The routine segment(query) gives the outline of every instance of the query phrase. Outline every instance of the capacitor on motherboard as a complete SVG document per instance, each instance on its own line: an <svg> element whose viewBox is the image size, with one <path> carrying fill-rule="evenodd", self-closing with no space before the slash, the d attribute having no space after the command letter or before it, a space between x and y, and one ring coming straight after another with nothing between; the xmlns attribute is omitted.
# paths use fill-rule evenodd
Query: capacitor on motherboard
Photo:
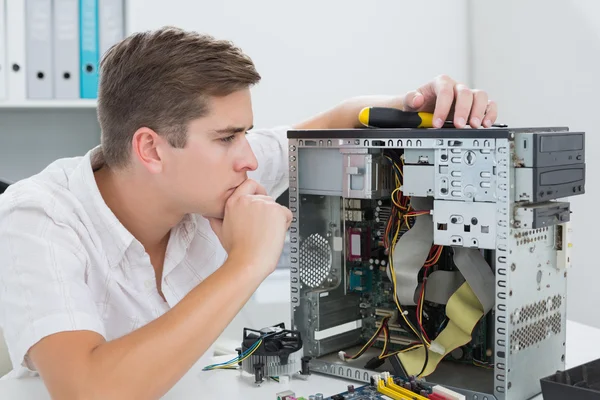
<svg viewBox="0 0 600 400"><path fill-rule="evenodd" d="M353 393L355 392L355 388L354 385L348 385L348 393Z"/></svg>
<svg viewBox="0 0 600 400"><path fill-rule="evenodd" d="M313 395L309 395L309 400L315 400L315 396Z"/></svg>
<svg viewBox="0 0 600 400"><path fill-rule="evenodd" d="M324 400L324 397L322 393L317 393L315 396L315 400Z"/></svg>
<svg viewBox="0 0 600 400"><path fill-rule="evenodd" d="M415 379L413 378L412 377L410 383L411 387L411 391L415 392L418 391L418 385Z"/></svg>

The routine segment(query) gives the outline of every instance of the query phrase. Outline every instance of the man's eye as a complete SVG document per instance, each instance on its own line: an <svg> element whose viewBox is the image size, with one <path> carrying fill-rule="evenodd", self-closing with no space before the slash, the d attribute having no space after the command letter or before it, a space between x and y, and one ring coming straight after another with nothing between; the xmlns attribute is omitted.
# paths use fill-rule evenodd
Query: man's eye
<svg viewBox="0 0 600 400"><path fill-rule="evenodd" d="M219 139L223 142L227 143L231 142L235 139L235 135L233 135Z"/></svg>

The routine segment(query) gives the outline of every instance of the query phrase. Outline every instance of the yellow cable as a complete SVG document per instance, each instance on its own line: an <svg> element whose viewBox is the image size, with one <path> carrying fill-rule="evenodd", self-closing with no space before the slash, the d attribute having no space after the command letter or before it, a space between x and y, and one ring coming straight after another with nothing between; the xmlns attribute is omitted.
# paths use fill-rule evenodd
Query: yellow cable
<svg viewBox="0 0 600 400"><path fill-rule="evenodd" d="M229 368L245 360L254 354L261 345L262 344L262 340L261 338L258 344L254 349L254 350L245 356L240 360L235 360L235 361L228 364L223 365L212 368L210 369L222 369Z"/></svg>
<svg viewBox="0 0 600 400"><path fill-rule="evenodd" d="M423 347L423 345L422 344L418 344L408 348L386 355L383 357L384 359L390 357L395 356L402 353L408 352L415 349Z"/></svg>
<svg viewBox="0 0 600 400"><path fill-rule="evenodd" d="M384 333L384 345L382 351L379 356L379 357L377 358L382 359L385 354L387 350L388 338L388 329L383 329ZM382 321L382 325L383 327L383 323Z"/></svg>
<svg viewBox="0 0 600 400"><path fill-rule="evenodd" d="M390 250L388 255L390 272L392 277L394 292L393 294L394 300L401 316L416 336L422 340L429 348L430 343L424 336L417 332L417 331L407 318L398 300L396 291L397 287L395 272L393 264L393 254L402 223L398 223L394 237L390 246ZM397 188L392 193L392 202L398 207L408 212L410 209L410 205L405 208L396 203L394 196L400 189L401 184L396 177ZM400 167L394 162L394 165L399 172L403 181L403 173ZM401 222L402 215L399 211L398 216ZM406 215L404 219L409 228ZM401 157L401 164L404 165L404 161ZM425 211L419 215L425 215ZM392 162L391 158L387 157ZM409 349L406 349L407 352Z"/></svg>
<svg viewBox="0 0 600 400"><path fill-rule="evenodd" d="M392 201L395 206L401 209L404 209L404 207L400 205L400 204L396 202L395 195L399 190L399 188L395 188L391 195L391 197Z"/></svg>
<svg viewBox="0 0 600 400"><path fill-rule="evenodd" d="M377 338L381 332L381 330L383 327L387 318L387 317L383 319L381 324L379 328L377 329L375 333L365 344L354 356L350 357L347 358L349 359L353 359L358 358L361 354L373 341L377 339Z"/></svg>
<svg viewBox="0 0 600 400"><path fill-rule="evenodd" d="M420 297L419 304L420 315L419 316L419 321L418 321L422 326L423 316L423 312L424 298L425 292L423 289ZM423 282L423 285L425 285L425 282Z"/></svg>

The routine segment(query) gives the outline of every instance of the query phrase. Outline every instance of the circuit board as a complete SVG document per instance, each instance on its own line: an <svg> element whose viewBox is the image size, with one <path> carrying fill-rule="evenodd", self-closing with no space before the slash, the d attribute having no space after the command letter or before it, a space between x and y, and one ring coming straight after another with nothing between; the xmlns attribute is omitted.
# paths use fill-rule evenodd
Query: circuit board
<svg viewBox="0 0 600 400"><path fill-rule="evenodd" d="M343 214L345 219L346 241L348 245L345 261L348 294L360 297L360 304L362 319L362 339L365 343L375 334L381 323L382 318L388 315L393 315L388 324L390 335L387 348L389 352L402 350L415 341L414 335L406 331L398 320L397 308L393 299L393 285L388 276L388 257L384 250L383 233L391 211L390 200L371 200L345 199ZM489 319L494 317L490 313L477 324L472 333L472 341L466 345L456 349L446 356L445 360L468 364L488 365L493 359L488 348L488 331ZM445 306L425 301L423 306L425 317L422 323L429 336L437 337L446 324ZM445 248L437 264L432 267L432 271L440 269L451 271L456 269L450 248ZM381 336L372 346L378 348L383 348L385 340ZM416 307L405 307L408 312L416 315ZM402 230L399 233L400 238L406 230ZM423 279L421 270L419 280Z"/></svg>
<svg viewBox="0 0 600 400"><path fill-rule="evenodd" d="M387 396L378 392L377 388L372 384L365 385L355 388L351 385L349 386L348 391L333 395L329 397L325 398L325 400L342 400L346 399L359 400L390 400L390 397ZM430 397L432 392L430 387L417 380L410 381L397 377L393 378L395 384L408 390L410 390L414 393L426 398Z"/></svg>
<svg viewBox="0 0 600 400"><path fill-rule="evenodd" d="M347 391L342 393L337 394L330 397L325 398L325 400L342 400L346 399L359 400L389 400L390 398L379 393L378 393L376 388L370 385L367 385L357 388L352 392Z"/></svg>

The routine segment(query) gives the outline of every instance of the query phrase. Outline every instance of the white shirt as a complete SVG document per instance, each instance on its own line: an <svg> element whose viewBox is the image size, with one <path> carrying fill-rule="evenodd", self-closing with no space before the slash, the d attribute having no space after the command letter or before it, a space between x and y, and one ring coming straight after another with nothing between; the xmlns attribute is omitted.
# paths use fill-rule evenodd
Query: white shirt
<svg viewBox="0 0 600 400"><path fill-rule="evenodd" d="M46 336L62 331L87 330L97 332L109 341L125 335L159 317L181 300L190 291L221 266L227 255L206 219L198 215L188 215L171 232L165 259L161 286L166 303L158 293L153 266L141 243L129 233L103 201L92 173L102 162L101 148L97 147L82 157L57 160L37 175L15 183L0 198L0 326L3 331L14 369L3 378L37 375L26 356L29 348ZM257 130L247 135L260 167L248 176L259 181L274 198L286 189L288 181L287 128L278 128L271 130ZM199 360L208 363L212 348Z"/></svg>

